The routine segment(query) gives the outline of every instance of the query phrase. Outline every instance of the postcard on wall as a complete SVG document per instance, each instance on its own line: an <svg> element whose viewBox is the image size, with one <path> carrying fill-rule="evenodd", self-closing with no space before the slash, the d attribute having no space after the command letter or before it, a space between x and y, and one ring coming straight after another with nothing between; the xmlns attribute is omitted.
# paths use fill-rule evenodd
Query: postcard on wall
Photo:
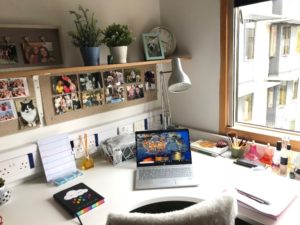
<svg viewBox="0 0 300 225"><path fill-rule="evenodd" d="M14 119L17 119L17 115L15 107L13 100L0 100L0 122L6 121Z"/></svg>
<svg viewBox="0 0 300 225"><path fill-rule="evenodd" d="M96 73L92 73L80 74L79 76L80 90L83 91L88 91L96 89L100 89L103 87L101 73L99 72L94 72Z"/></svg>
<svg viewBox="0 0 300 225"><path fill-rule="evenodd" d="M83 108L85 108L95 106L99 106L103 104L104 98L102 93L100 92L102 91L89 91L87 92L83 92L82 94L82 98Z"/></svg>
<svg viewBox="0 0 300 225"><path fill-rule="evenodd" d="M14 64L18 63L18 59L16 45L15 43L2 43L1 41L0 46L0 65Z"/></svg>
<svg viewBox="0 0 300 225"><path fill-rule="evenodd" d="M141 82L141 73L140 69L134 68L130 69L125 69L124 71L125 79L126 83L132 83Z"/></svg>
<svg viewBox="0 0 300 225"><path fill-rule="evenodd" d="M72 108L73 110L77 110L82 108L81 103L79 96L79 94L77 93L71 93Z"/></svg>
<svg viewBox="0 0 300 225"><path fill-rule="evenodd" d="M53 43L51 42L26 42L22 43L22 50L25 64L41 64L52 63L56 61L54 54Z"/></svg>
<svg viewBox="0 0 300 225"><path fill-rule="evenodd" d="M106 88L105 93L105 97L106 103L117 103L125 101L124 94L124 87L119 85L115 86L110 85Z"/></svg>
<svg viewBox="0 0 300 225"><path fill-rule="evenodd" d="M59 76L52 76L51 78L52 86L52 90L53 94L62 94L75 93L78 89L77 75L63 75Z"/></svg>
<svg viewBox="0 0 300 225"><path fill-rule="evenodd" d="M147 91L150 90L154 90L156 89L155 78L155 72L153 71L146 71L145 74L145 88Z"/></svg>
<svg viewBox="0 0 300 225"><path fill-rule="evenodd" d="M27 80L26 78L10 78L8 79L0 79L0 99L15 98L25 97L29 96L29 92Z"/></svg>
<svg viewBox="0 0 300 225"><path fill-rule="evenodd" d="M126 87L127 91L127 100L131 100L136 99L143 98L144 96L143 84L132 84L134 85L130 85Z"/></svg>
<svg viewBox="0 0 300 225"><path fill-rule="evenodd" d="M110 85L119 85L124 84L124 75L122 71L120 70L116 70L114 71L107 71L103 73L105 86L108 87Z"/></svg>
<svg viewBox="0 0 300 225"><path fill-rule="evenodd" d="M17 113L19 118L19 121L21 129L27 128L30 127L35 127L40 124L40 122L37 108L35 99L25 99L21 100L17 100L15 101Z"/></svg>

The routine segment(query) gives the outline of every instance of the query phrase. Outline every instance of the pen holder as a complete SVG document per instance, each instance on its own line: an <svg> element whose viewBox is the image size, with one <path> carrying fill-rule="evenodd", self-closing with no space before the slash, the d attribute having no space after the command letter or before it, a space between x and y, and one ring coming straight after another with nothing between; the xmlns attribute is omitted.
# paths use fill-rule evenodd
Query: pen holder
<svg viewBox="0 0 300 225"><path fill-rule="evenodd" d="M245 148L243 146L239 147L232 146L231 149L231 157L234 158L241 158L243 157L245 152Z"/></svg>

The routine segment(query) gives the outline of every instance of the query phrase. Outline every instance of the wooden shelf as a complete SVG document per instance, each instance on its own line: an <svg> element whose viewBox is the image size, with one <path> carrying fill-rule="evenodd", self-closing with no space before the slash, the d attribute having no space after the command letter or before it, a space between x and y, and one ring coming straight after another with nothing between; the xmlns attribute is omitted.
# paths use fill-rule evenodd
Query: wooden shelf
<svg viewBox="0 0 300 225"><path fill-rule="evenodd" d="M112 70L122 68L134 67L139 66L144 66L160 64L166 64L171 62L172 58L171 58L161 60L145 61L131 62L124 64L106 64L95 66L70 67L50 68L45 69L27 70L9 71L0 73L0 78L16 77L20 77L36 75L42 76L45 75L67 73L71 73L75 71L77 73L89 71L90 72L102 70ZM179 58L183 60L188 60L192 58L189 56L180 56Z"/></svg>

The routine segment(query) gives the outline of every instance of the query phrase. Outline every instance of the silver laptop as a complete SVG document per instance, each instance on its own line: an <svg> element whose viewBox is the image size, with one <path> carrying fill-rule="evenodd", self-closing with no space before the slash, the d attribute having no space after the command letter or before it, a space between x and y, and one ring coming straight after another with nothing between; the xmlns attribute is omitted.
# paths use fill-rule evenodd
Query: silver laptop
<svg viewBox="0 0 300 225"><path fill-rule="evenodd" d="M136 155L137 167L135 181L135 189L164 188L186 186L197 186L198 184L193 175L192 158L190 147L189 133L188 129L178 129L174 130L161 130L139 131L135 133L136 143Z"/></svg>

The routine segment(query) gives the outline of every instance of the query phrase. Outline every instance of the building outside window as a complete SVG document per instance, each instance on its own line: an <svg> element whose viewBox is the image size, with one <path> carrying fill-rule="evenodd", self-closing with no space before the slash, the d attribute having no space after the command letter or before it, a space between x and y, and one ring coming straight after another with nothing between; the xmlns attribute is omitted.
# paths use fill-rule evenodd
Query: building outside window
<svg viewBox="0 0 300 225"><path fill-rule="evenodd" d="M293 14L289 15L289 10L293 10L286 0L273 0L239 7L234 10L234 37L235 43L234 58L234 88L233 116L232 125L245 125L261 127L284 130L300 131L300 99L298 95L298 81L300 77L300 54L295 54L300 52L300 33L299 29L300 19L292 17ZM300 1L294 0L293 8L297 4L300 10ZM291 53L291 45L295 50Z"/></svg>

